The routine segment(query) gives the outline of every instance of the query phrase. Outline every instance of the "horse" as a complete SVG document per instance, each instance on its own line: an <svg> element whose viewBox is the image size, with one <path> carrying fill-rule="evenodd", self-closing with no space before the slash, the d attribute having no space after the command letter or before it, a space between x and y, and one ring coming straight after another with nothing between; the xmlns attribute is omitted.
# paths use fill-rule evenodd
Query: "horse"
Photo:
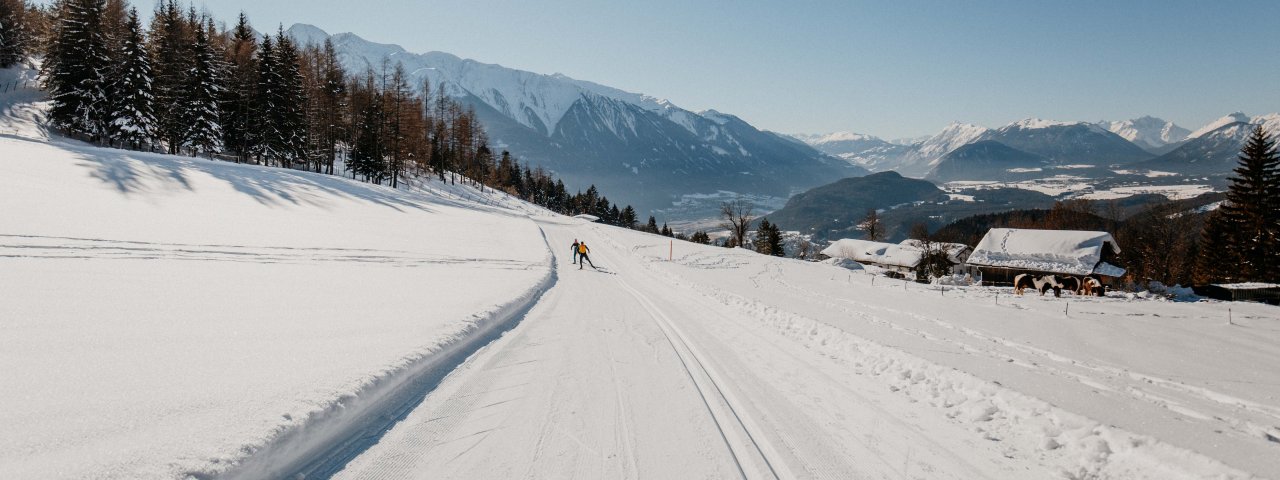
<svg viewBox="0 0 1280 480"><path fill-rule="evenodd" d="M1082 283L1080 290L1080 294L1085 295L1091 295L1104 296L1105 292L1105 288L1098 279L1091 277L1086 277Z"/></svg>
<svg viewBox="0 0 1280 480"><path fill-rule="evenodd" d="M1034 287L1043 296L1050 288L1054 289L1055 297L1060 297L1063 288L1063 284L1058 282L1054 275L1047 275L1035 277L1029 274L1019 274L1014 278L1015 294L1022 295L1025 288L1030 287Z"/></svg>

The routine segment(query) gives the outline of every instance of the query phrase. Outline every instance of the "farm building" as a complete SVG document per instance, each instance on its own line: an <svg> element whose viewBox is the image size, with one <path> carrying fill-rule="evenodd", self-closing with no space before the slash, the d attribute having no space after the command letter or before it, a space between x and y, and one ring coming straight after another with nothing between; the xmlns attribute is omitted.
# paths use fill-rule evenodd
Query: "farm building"
<svg viewBox="0 0 1280 480"><path fill-rule="evenodd" d="M1110 263L1121 250L1110 233L1090 231L1014 229L1008 228L994 228L980 241L968 259L968 264L979 269L982 273L983 283L989 285L1012 285L1015 277L1021 273L1067 275L1079 277L1093 276L1105 281L1102 277L1118 277L1124 275L1125 270Z"/></svg>
<svg viewBox="0 0 1280 480"><path fill-rule="evenodd" d="M1253 283L1216 284L1193 287L1194 292L1198 295L1220 300L1235 301L1249 301L1267 303L1273 305L1280 305L1280 283Z"/></svg>
<svg viewBox="0 0 1280 480"><path fill-rule="evenodd" d="M909 278L916 278L921 263L925 256L924 244L916 240L906 240L899 244L853 239L842 239L834 242L820 253L829 257L849 259L865 265L874 265ZM933 242L929 245L931 249L944 253L953 273L964 273L964 263L971 250L967 245L952 243Z"/></svg>

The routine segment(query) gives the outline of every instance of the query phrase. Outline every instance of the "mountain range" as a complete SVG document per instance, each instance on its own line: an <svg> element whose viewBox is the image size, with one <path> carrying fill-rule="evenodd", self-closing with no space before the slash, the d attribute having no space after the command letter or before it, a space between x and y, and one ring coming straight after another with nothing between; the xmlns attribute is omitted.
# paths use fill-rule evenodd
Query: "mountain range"
<svg viewBox="0 0 1280 480"><path fill-rule="evenodd" d="M545 75L464 59L444 52L412 53L398 46L370 42L350 33L330 35L314 26L298 24L286 31L302 44L331 40L348 71L380 70L398 62L403 65L412 85L428 84L474 108L496 148L507 149L520 158L557 174L572 191L595 184L617 204L632 204L643 214L663 211L678 202L687 206L680 213L700 217L699 209L687 209L688 202L704 198L712 209L721 197L741 194L780 202L792 194L833 180L868 173L862 167L829 155L791 137L757 129L736 116L711 110L692 113L667 101L557 74Z"/></svg>
<svg viewBox="0 0 1280 480"><path fill-rule="evenodd" d="M1280 132L1280 113L1252 117L1234 112L1191 132L1171 122L1149 116L1124 121L1072 122L1026 119L993 129L970 124L952 123L935 135L908 145L895 144L870 135L842 132L823 135L794 135L822 151L873 171L894 170L905 176L943 181L958 180L1007 180L1021 171L1047 167L1095 167L1101 169L1121 166L1184 175L1223 176L1229 174L1236 156L1253 125L1262 124L1270 132Z"/></svg>

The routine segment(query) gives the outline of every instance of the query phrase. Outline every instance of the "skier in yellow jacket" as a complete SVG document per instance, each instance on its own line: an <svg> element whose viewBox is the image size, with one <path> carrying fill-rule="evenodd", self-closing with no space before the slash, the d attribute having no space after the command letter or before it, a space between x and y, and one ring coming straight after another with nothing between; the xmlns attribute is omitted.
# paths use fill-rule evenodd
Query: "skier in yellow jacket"
<svg viewBox="0 0 1280 480"><path fill-rule="evenodd" d="M597 269L588 257L589 249L586 245L584 241L578 243L577 251L578 257L578 263L581 271L584 264L589 264L593 269Z"/></svg>

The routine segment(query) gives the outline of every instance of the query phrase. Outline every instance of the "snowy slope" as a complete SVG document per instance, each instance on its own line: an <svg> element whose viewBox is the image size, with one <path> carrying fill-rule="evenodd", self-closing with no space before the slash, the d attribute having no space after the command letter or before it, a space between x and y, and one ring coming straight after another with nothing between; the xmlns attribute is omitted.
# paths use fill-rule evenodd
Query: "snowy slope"
<svg viewBox="0 0 1280 480"><path fill-rule="evenodd" d="M849 132L836 132L828 134L793 134L792 136L825 153L836 156L873 172L889 169L895 166L899 163L901 155L908 151L910 147L885 141L877 137Z"/></svg>
<svg viewBox="0 0 1280 480"><path fill-rule="evenodd" d="M989 133L991 129L971 124L952 122L939 133L920 143L914 145L902 158L899 165L893 169L905 176L914 177L922 177L926 174L941 161L942 157L961 146L969 144L981 139Z"/></svg>
<svg viewBox="0 0 1280 480"><path fill-rule="evenodd" d="M321 175L41 141L0 138L0 212L0 366L0 426L0 478L206 478L260 452L319 445L358 423L351 416L395 407L400 382L429 380L432 368L448 367L473 342L510 323L512 310L529 301L549 278L547 247L538 228L522 214L498 206L502 196L486 197L460 189L434 188L411 193Z"/></svg>

